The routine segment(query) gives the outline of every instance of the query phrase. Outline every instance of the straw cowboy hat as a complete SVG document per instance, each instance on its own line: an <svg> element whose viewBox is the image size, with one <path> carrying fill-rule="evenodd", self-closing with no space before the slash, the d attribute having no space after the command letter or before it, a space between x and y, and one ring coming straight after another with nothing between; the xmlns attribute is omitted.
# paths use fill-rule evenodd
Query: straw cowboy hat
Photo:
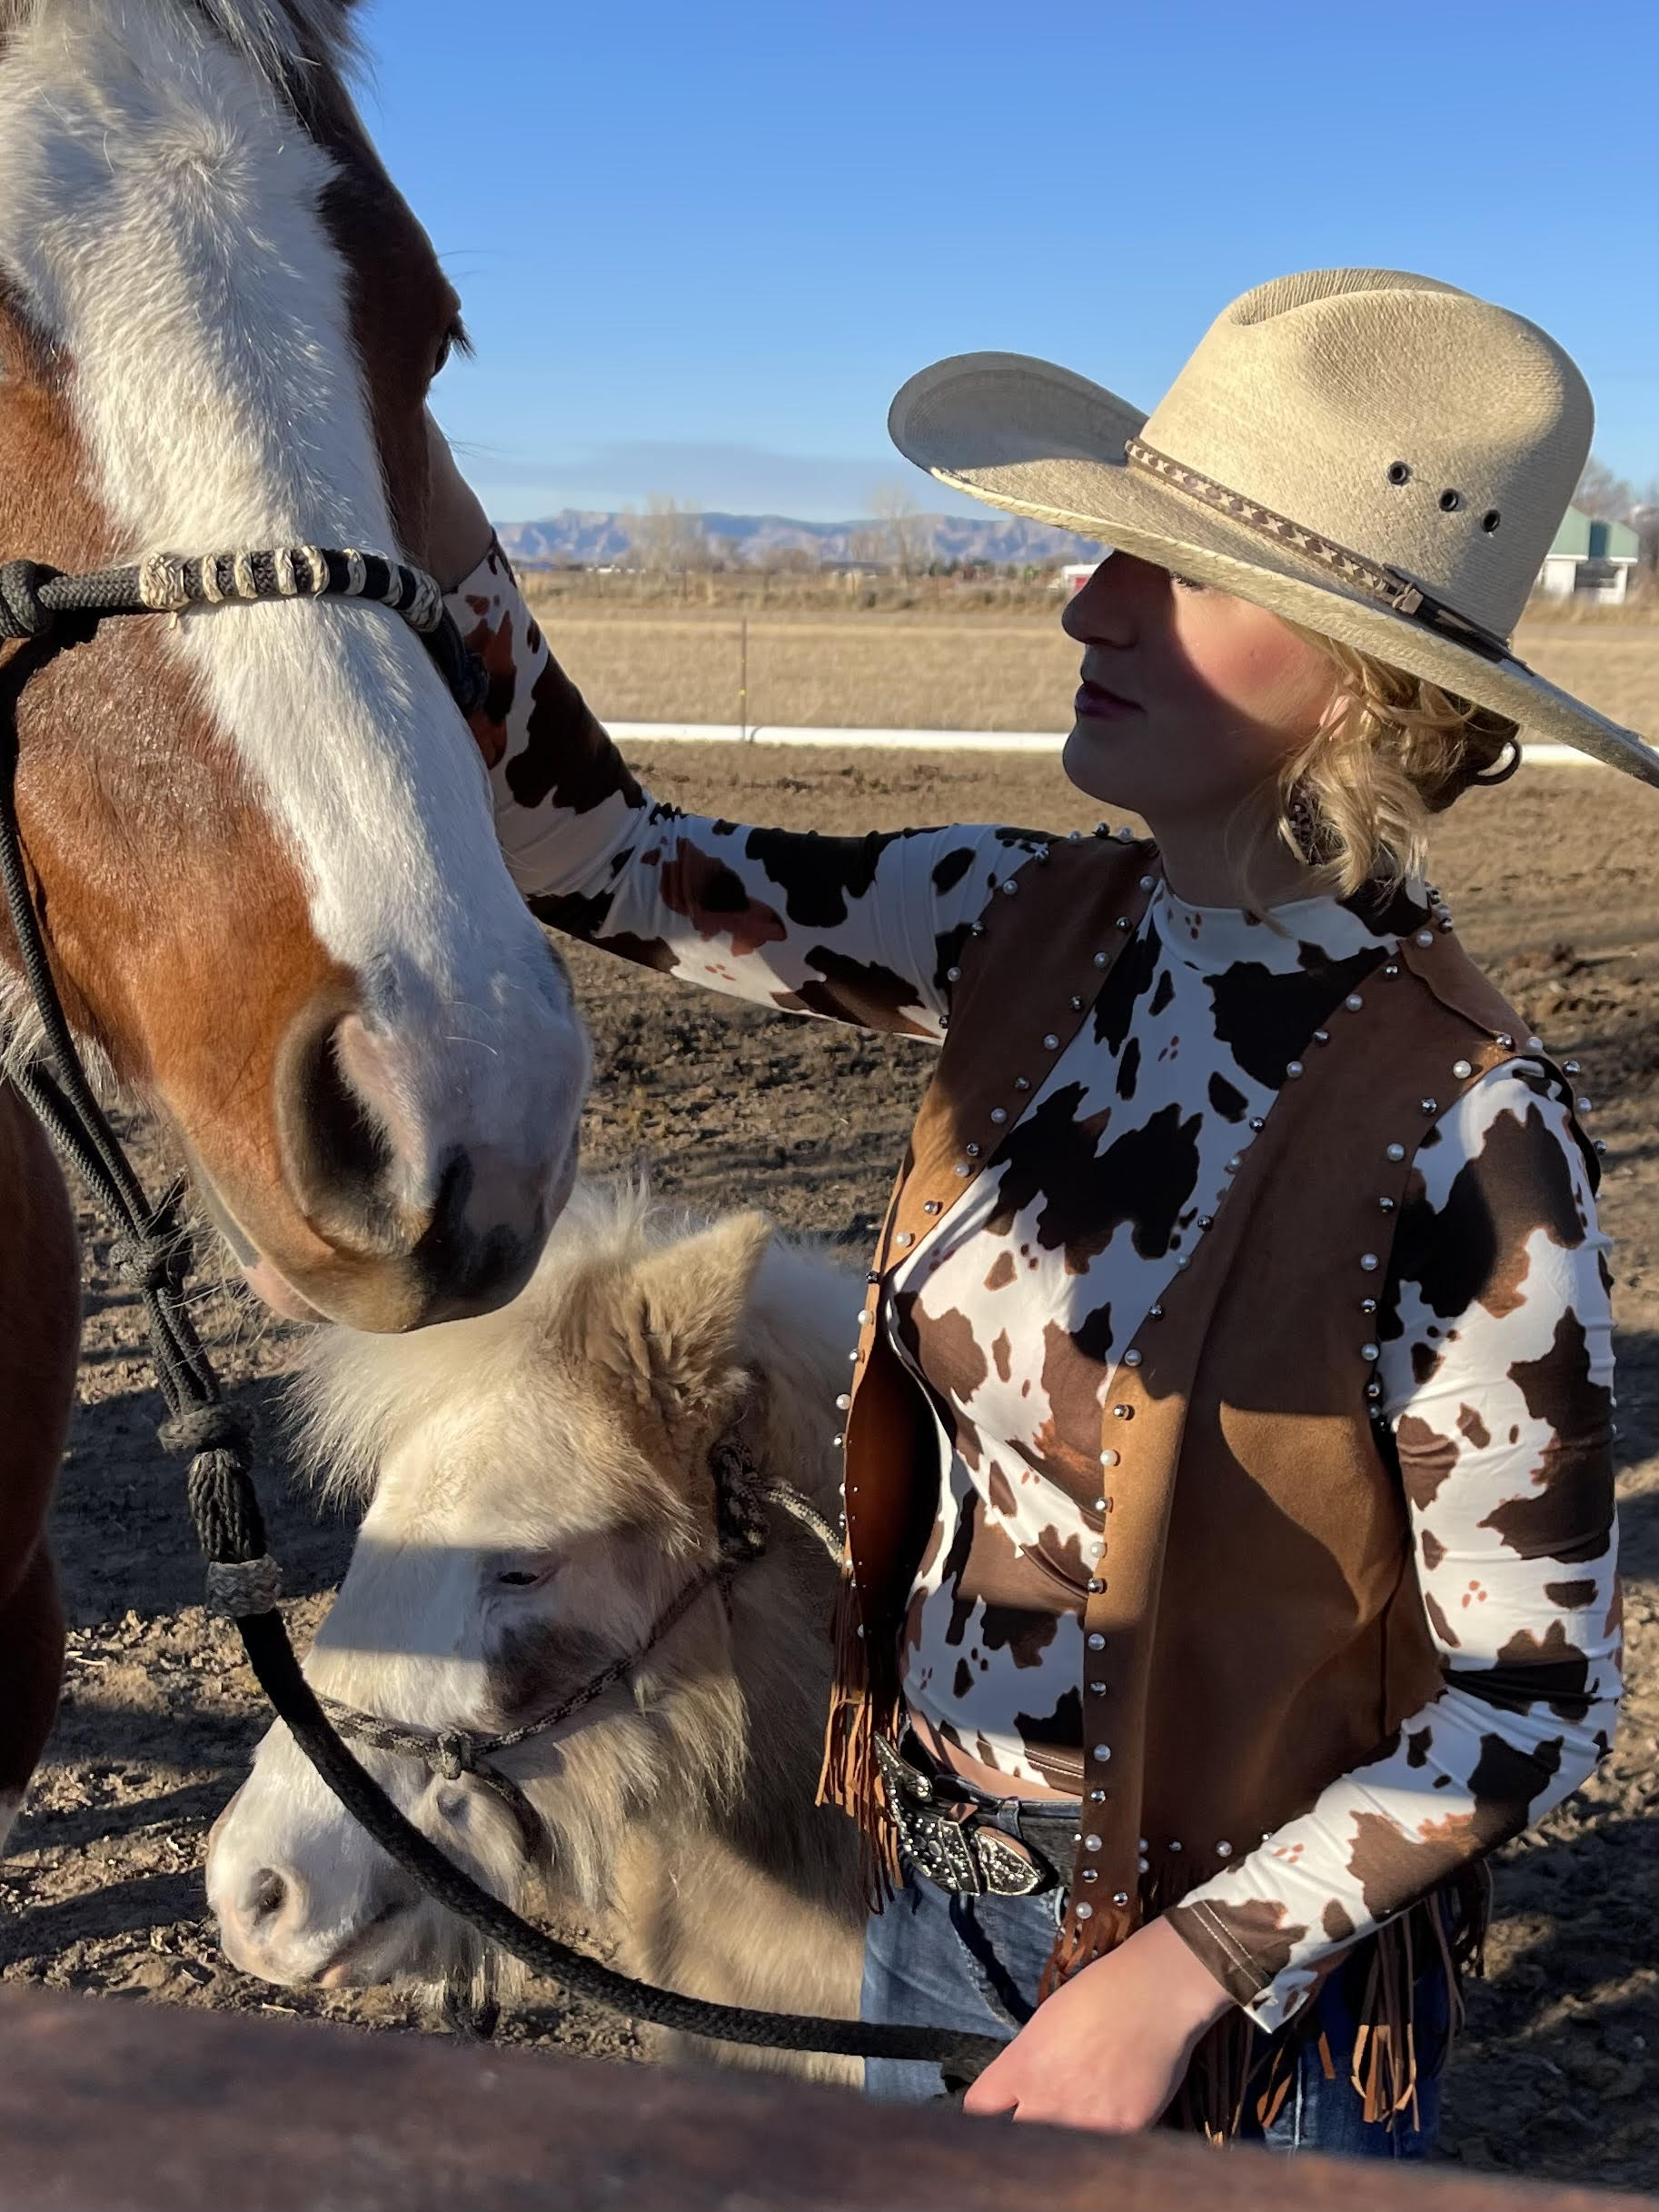
<svg viewBox="0 0 1659 2212"><path fill-rule="evenodd" d="M1294 274L1248 292L1222 313L1151 415L1077 374L1040 360L994 352L957 356L921 371L895 397L889 429L900 452L939 480L993 505L1048 521L1256 603L1659 786L1659 751L1527 669L1507 643L1587 459L1594 417L1589 391L1571 358L1533 323L1431 279L1392 272L1348 269Z"/></svg>

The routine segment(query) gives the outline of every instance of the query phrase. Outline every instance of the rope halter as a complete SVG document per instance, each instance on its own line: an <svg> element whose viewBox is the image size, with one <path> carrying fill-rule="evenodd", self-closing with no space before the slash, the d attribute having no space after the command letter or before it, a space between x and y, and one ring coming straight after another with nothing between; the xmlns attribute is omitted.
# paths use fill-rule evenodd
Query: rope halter
<svg viewBox="0 0 1659 2212"><path fill-rule="evenodd" d="M728 1594L733 1575L765 1554L770 1535L764 1507L774 1504L808 1529L839 1563L840 1541L824 1517L791 1485L759 1475L740 1421L720 1439L710 1456L715 1502L715 1550L660 1611L645 1637L535 1719L514 1729L489 1734L457 1727L432 1728L386 1719L319 1694L318 1701L339 1735L418 1762L440 1779L453 1781L468 1776L495 1793L514 1815L531 1859L542 1855L547 1842L540 1818L518 1781L494 1763L496 1755L556 1731L631 1678L712 1586Z"/></svg>

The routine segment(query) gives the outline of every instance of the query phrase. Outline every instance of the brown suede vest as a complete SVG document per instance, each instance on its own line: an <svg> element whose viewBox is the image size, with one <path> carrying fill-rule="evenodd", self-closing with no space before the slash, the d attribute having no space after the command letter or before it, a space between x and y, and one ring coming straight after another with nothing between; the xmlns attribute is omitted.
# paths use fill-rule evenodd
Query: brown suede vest
<svg viewBox="0 0 1659 2212"><path fill-rule="evenodd" d="M1371 1410L1378 1301L1416 1149L1440 1112L1525 1041L1525 1028L1440 923L1402 944L1316 1031L1247 1150L1211 1225L1124 1352L1101 1417L1104 1556L1085 1600L1083 1836L1058 1964L1061 1972L1102 1950L1300 1811L1437 1691L1441 1678L1418 1590L1399 1479ZM880 1867L896 1865L870 1739L899 1726L898 1639L903 1609L935 1504L937 1436L921 1395L878 1323L879 1285L969 1187L1081 1025L1157 883L1159 862L1150 846L1062 841L1012 869L961 961L946 1042L889 1208L876 1259L845 1420L847 1550L821 1795L859 1818Z"/></svg>

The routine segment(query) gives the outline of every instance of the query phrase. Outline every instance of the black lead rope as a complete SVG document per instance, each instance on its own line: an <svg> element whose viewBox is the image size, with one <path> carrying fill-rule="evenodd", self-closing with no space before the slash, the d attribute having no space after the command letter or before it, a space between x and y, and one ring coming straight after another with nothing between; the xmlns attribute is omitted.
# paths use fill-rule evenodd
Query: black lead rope
<svg viewBox="0 0 1659 2212"><path fill-rule="evenodd" d="M0 709L0 881L45 1051L15 1071L12 1081L118 1230L111 1261L142 1297L166 1415L157 1432L164 1447L191 1455L185 1487L193 1525L206 1562L210 1604L233 1620L257 1682L306 1757L359 1826L435 1901L539 1975L603 2008L666 2029L748 2047L934 2063L952 2090L967 2086L1005 2046L998 2038L942 2028L783 2014L709 2002L627 1978L535 1926L474 1881L412 1824L341 1740L303 1675L277 1604L278 1578L253 1480L249 1430L227 1406L184 1300L191 1257L179 1181L153 1207L87 1079L62 1007L29 884L15 808L17 743L14 712ZM300 548L278 554L224 555L68 576L25 561L0 564L0 636L49 640L61 617L180 611L185 605L328 594L376 598L411 620L432 580L376 556ZM449 622L460 666L472 659Z"/></svg>

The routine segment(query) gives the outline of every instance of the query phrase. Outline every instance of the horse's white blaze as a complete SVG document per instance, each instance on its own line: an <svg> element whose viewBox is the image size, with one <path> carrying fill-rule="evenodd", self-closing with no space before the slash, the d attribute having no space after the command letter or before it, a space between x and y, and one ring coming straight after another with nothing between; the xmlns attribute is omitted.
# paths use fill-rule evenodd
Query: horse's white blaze
<svg viewBox="0 0 1659 2212"><path fill-rule="evenodd" d="M259 69L174 0L43 0L8 39L0 81L0 257L27 311L65 354L76 420L126 557L164 547L192 552L311 542L396 550L347 309L347 274L318 208L332 166L283 105ZM531 1160L571 1131L587 1067L567 1001L494 848L484 776L421 643L398 618L379 608L323 602L203 611L170 633L224 732L253 773L304 875L319 942L372 985L371 1009L396 1026L398 1088L431 1152L452 1141L483 1140Z"/></svg>

